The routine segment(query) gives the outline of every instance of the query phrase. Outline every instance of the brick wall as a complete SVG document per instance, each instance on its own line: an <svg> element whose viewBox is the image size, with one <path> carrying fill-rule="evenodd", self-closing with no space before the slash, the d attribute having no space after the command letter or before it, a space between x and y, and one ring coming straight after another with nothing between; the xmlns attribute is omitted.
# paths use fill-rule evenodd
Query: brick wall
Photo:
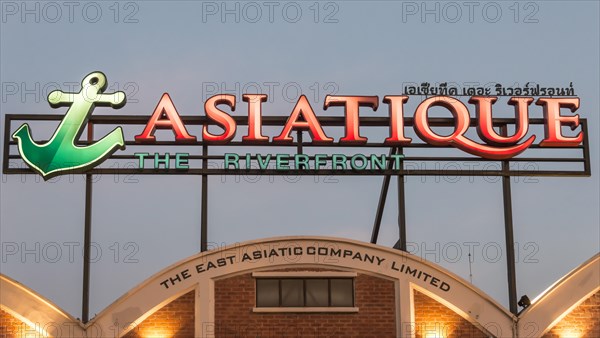
<svg viewBox="0 0 600 338"><path fill-rule="evenodd" d="M578 306L568 314L543 337L548 338L573 337L600 337L600 292L597 292Z"/></svg>
<svg viewBox="0 0 600 338"><path fill-rule="evenodd" d="M168 304L150 316L139 325L124 336L128 338L147 337L174 337L187 338L194 337L195 291L191 291Z"/></svg>
<svg viewBox="0 0 600 338"><path fill-rule="evenodd" d="M5 311L0 309L0 337L12 338L20 336L23 332L29 332L30 328L29 326Z"/></svg>
<svg viewBox="0 0 600 338"><path fill-rule="evenodd" d="M444 305L418 291L414 291L415 324L416 334L416 338L433 337L438 337L459 338L466 337L473 338L475 337L480 338L488 337L482 331L465 319Z"/></svg>
<svg viewBox="0 0 600 338"><path fill-rule="evenodd" d="M249 273L215 282L215 337L222 337L375 337L396 337L395 320L395 291L394 282L366 275L359 274L355 280L355 306L359 308L359 313L252 313L255 303L255 280Z"/></svg>
<svg viewBox="0 0 600 338"><path fill-rule="evenodd" d="M358 313L321 313L315 314L281 313L277 314L252 312L255 300L255 280L250 273L215 282L215 337L395 337L395 290L393 282L371 276L358 274L355 284L355 305L360 309ZM416 290L414 296L416 338L437 336L450 337L487 337L478 328L442 304ZM187 338L194 336L194 318L195 292L191 291L168 304L149 317L125 336L129 338L162 336ZM587 299L570 313L546 334L543 338L580 337L600 337L600 291ZM0 337L12 338L21 336L26 332L33 332L28 326L4 310L0 310Z"/></svg>

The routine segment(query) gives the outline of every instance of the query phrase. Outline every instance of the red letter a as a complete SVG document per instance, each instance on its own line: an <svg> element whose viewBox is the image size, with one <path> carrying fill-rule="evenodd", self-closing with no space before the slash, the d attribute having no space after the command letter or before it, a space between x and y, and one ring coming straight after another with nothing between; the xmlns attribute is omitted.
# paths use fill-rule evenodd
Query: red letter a
<svg viewBox="0 0 600 338"><path fill-rule="evenodd" d="M168 93L164 93L156 107L145 128L142 134L134 136L136 143L151 143L156 141L154 134L154 132L157 128L162 129L172 129L175 134L176 141L183 142L196 142L196 136L190 136L187 131Z"/></svg>

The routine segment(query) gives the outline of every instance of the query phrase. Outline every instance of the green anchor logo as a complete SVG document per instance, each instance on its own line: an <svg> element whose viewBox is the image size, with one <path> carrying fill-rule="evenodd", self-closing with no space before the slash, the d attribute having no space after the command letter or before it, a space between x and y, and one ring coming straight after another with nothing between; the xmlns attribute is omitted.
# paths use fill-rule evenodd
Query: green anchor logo
<svg viewBox="0 0 600 338"><path fill-rule="evenodd" d="M46 180L65 172L77 169L84 171L98 164L108 157L118 149L125 150L125 146L122 128L118 127L101 139L93 144L86 146L77 146L76 144L91 114L96 106L109 106L115 109L123 107L126 102L125 92L117 92L109 94L103 93L107 86L106 76L101 72L92 72L83 79L80 93L65 93L59 90L51 92L48 96L48 102L52 108L70 106L58 127L49 141L41 145L32 140L29 125L26 123L20 126L12 136L18 143L19 152L26 163Z"/></svg>

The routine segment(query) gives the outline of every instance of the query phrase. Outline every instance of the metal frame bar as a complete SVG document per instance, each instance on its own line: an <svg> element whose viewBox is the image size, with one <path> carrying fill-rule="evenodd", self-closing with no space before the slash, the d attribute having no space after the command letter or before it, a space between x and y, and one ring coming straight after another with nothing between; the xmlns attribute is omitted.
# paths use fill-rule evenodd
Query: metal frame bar
<svg viewBox="0 0 600 338"><path fill-rule="evenodd" d="M376 244L378 237L382 219L388 191L391 178L391 174L386 174L383 178L382 186L381 190L373 228L371 239L371 243ZM397 150L395 147L390 149L389 155L391 156L397 152ZM391 170L393 163L392 161L388 161L387 170Z"/></svg>
<svg viewBox="0 0 600 338"><path fill-rule="evenodd" d="M201 252L208 251L208 240L207 236L208 228L208 175L204 174L202 176L202 194L201 201L202 205L201 216ZM203 155L208 155L208 146L204 145L202 148ZM208 160L202 160L202 165L204 171L206 169Z"/></svg>
<svg viewBox="0 0 600 338"><path fill-rule="evenodd" d="M507 253L506 259L507 261L507 272L509 300L509 308L510 312L516 315L518 314L517 303L516 274L515 252L514 241L513 223L512 200L510 176L502 176L503 200L503 206L505 230L505 238ZM501 133L504 137L508 135L508 130L506 125L501 127ZM502 166L504 171L509 171L509 161L503 161Z"/></svg>
<svg viewBox="0 0 600 338"><path fill-rule="evenodd" d="M162 175L166 174L175 175L192 175L209 176L220 175L220 176L243 175L290 176L288 175L303 176L383 176L387 175L410 176L469 176L480 177L485 176L489 177L504 176L513 177L517 176L526 177L590 177L583 172L575 171L510 171L506 172L501 170L488 171L476 170L451 170L441 171L432 169L428 170L369 170L357 171L325 169L308 169L299 171L291 170L286 171L271 169L264 170L256 169L247 170L243 169L238 170L230 169L193 169L185 170L167 169L153 170L155 169L142 170L125 168L121 169L99 168L88 171L86 174L99 175ZM37 175L36 173L26 168L10 168L5 174Z"/></svg>
<svg viewBox="0 0 600 338"><path fill-rule="evenodd" d="M90 266L91 236L91 230L92 204L92 175L86 173L85 200L84 243L83 246L84 253L83 258L83 278L82 301L82 321L85 325L89 320L89 306L90 284Z"/></svg>
<svg viewBox="0 0 600 338"><path fill-rule="evenodd" d="M108 114L104 115L91 115L88 120L96 125L109 124L130 125L146 125L150 116L144 115L129 115ZM6 114L4 119L17 120L58 121L64 119L64 114ZM362 116L359 118L361 127L389 127L389 117L376 116L366 117ZM183 123L187 125L215 125L215 122L203 115L184 115L180 117ZM345 127L345 116L318 116L319 123L323 126L332 126ZM287 122L288 116L262 116L261 120L263 126L282 126ZM427 120L431 126L454 126L454 118L440 118L432 117ZM501 126L507 124L515 124L516 120L513 118L494 118L493 121L494 126ZM247 116L230 116L239 125L248 125L248 120ZM411 128L414 124L414 117L404 117L404 125ZM529 124L544 124L544 118L529 118ZM470 117L470 126L476 126L478 122L476 118ZM587 119L580 118L580 122Z"/></svg>
<svg viewBox="0 0 600 338"><path fill-rule="evenodd" d="M5 175L9 170L9 164L10 142L9 144L10 138L9 138L11 127L11 121L12 120L7 117L5 118L4 133L4 137L3 156L2 171Z"/></svg>
<svg viewBox="0 0 600 338"><path fill-rule="evenodd" d="M208 155L208 151L202 151L202 155L190 154L189 159L202 159L202 168L178 169L148 169L126 168L117 169L111 168L94 168L86 173L92 174L155 175L167 174L184 175L257 175L261 174L274 175L327 175L331 176L342 175L356 176L360 175L375 176L381 175L385 177L392 175L428 176L445 175L474 176L590 176L591 172L590 165L587 119L580 119L584 138L582 145L568 148L554 147L541 148L538 144L531 145L531 149L568 149L581 151L582 156L567 158L539 157L519 157L510 159L511 162L583 163L583 170L431 170L427 169L407 170L403 169L397 170L369 170L355 171L350 169L342 170L325 169L297 170L293 169L285 171L279 170L243 169L242 170L207 168L206 160L224 159L224 155ZM5 118L5 125L3 169L4 174L35 174L28 167L9 168L9 160L21 158L18 154L10 155L10 146L16 146L16 142L10 139L11 121L60 121L64 116L59 114L46 115L22 114L8 114ZM354 146L342 143L320 144L303 143L302 132L298 131L296 141L285 143L247 143L239 141L233 141L224 146L285 147L297 147L297 154L303 154L304 147L347 148L390 148L390 145L380 142L373 142L358 146ZM112 124L131 125L144 124L148 121L146 116L95 115L88 120L94 124ZM403 159L404 163L413 161L428 162L434 161L495 162L501 164L501 161L493 161L471 156L408 156ZM365 127L389 127L389 117L364 117L360 119L360 124ZM210 144L200 141L182 144L172 141L160 141L151 144L156 147L165 146L184 146L189 147L200 146L207 150ZM318 119L323 126L344 126L345 117L325 116ZM184 123L192 125L213 124L204 116L182 116ZM263 118L263 125L281 125L285 123L287 116L267 116ZM455 121L451 118L430 118L431 126L453 127ZM451 149L451 146L440 147L422 143L412 143L403 146L403 149L420 148L428 149L432 148ZM499 126L515 123L515 119L503 118L494 120L494 125ZM111 160L136 159L132 154L110 156ZM234 120L241 125L247 125L247 117L235 116ZM529 119L530 124L544 124L544 119ZM413 125L413 118L405 118L405 126ZM126 145L141 146L134 141L125 141ZM94 141L80 141L83 146ZM472 126L476 125L476 121L473 117L470 122ZM221 147L225 145L214 145Z"/></svg>
<svg viewBox="0 0 600 338"><path fill-rule="evenodd" d="M83 256L82 299L82 321L85 325L89 320L89 306L90 284L91 244L92 218L93 178L92 174L85 174L85 200L84 223L84 241L83 248L84 252ZM93 139L93 124L88 122L87 139Z"/></svg>
<svg viewBox="0 0 600 338"><path fill-rule="evenodd" d="M407 246L406 223L406 209L405 188L404 175L398 175L397 178L398 200L398 216L399 238L399 250L403 251L407 251ZM404 149L399 148L397 153L402 153ZM401 161L402 165L405 162Z"/></svg>

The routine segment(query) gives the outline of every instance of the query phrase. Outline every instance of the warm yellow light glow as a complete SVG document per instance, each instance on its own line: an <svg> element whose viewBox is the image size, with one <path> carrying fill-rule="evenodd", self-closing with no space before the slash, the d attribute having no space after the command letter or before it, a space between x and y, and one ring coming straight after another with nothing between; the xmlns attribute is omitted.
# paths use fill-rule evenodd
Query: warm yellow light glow
<svg viewBox="0 0 600 338"><path fill-rule="evenodd" d="M447 336L442 332L436 332L434 333L430 332L425 335L424 338L446 338Z"/></svg>
<svg viewBox="0 0 600 338"><path fill-rule="evenodd" d="M37 324L13 311L11 309L0 307L0 310L4 311L21 322L22 324L19 330L19 335L24 337L31 333L35 332L39 333L43 337L50 337L52 334L43 329L41 325L38 322Z"/></svg>
<svg viewBox="0 0 600 338"><path fill-rule="evenodd" d="M438 332L437 332L429 334L426 335L426 338L444 338L448 337L443 333L445 332L440 331Z"/></svg>
<svg viewBox="0 0 600 338"><path fill-rule="evenodd" d="M167 328L147 328L140 330L140 336L144 338L170 338L174 337L174 332Z"/></svg>
<svg viewBox="0 0 600 338"><path fill-rule="evenodd" d="M563 329L559 334L560 338L578 338L582 337L581 332L575 329Z"/></svg>
<svg viewBox="0 0 600 338"><path fill-rule="evenodd" d="M421 328L421 336L424 338L445 338L449 336L452 328L451 325L445 323L441 323L430 323L424 324Z"/></svg>

